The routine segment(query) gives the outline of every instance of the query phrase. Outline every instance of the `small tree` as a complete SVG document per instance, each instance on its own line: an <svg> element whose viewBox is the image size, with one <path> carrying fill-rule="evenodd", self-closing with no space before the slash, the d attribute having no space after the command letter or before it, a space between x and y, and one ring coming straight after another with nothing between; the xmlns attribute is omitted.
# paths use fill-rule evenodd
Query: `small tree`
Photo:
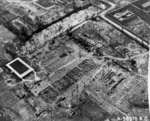
<svg viewBox="0 0 150 121"><path fill-rule="evenodd" d="M25 37L28 36L28 30L24 25L21 29L21 35Z"/></svg>
<svg viewBox="0 0 150 121"><path fill-rule="evenodd" d="M38 17L36 17L35 20L37 24L38 29L40 29L44 26L44 22Z"/></svg>

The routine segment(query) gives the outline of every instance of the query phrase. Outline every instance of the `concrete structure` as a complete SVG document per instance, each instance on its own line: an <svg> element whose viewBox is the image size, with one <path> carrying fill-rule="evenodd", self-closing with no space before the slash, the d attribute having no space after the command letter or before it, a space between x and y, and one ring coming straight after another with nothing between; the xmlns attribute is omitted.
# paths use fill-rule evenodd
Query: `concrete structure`
<svg viewBox="0 0 150 121"><path fill-rule="evenodd" d="M22 79L29 74L35 70L31 67L20 58L19 57L6 64L6 67L10 69L12 73L13 73L19 77L21 79Z"/></svg>

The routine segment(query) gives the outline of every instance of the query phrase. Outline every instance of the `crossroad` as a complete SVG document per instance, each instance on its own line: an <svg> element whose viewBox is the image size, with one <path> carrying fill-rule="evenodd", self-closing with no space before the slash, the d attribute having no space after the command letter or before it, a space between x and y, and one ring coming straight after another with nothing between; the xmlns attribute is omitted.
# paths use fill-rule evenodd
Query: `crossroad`
<svg viewBox="0 0 150 121"><path fill-rule="evenodd" d="M116 5L115 4L108 1L104 1L107 2L110 6L111 4L111 7L100 13L98 13L98 16L102 17L103 19L115 27L119 30L125 33L129 36L134 39L138 42L142 44L148 49L149 49L149 46L147 42L146 42L142 39L137 36L128 30L124 28L120 25L117 24L113 21L106 17L106 14L112 10L115 9ZM94 2L91 2L93 6L94 6L100 9L100 7L94 4L92 3Z"/></svg>

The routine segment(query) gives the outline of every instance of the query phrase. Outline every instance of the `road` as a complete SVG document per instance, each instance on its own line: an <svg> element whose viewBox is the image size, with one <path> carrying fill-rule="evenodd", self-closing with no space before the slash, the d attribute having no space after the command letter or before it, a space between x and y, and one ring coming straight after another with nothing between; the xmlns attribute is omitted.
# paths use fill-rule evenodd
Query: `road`
<svg viewBox="0 0 150 121"><path fill-rule="evenodd" d="M102 56L102 58L106 57L107 58L116 60L121 61L127 61L127 60L136 58L145 56L149 54L149 51L146 52L142 53L141 53L133 56L129 58L128 57L124 58L120 58L111 56L107 56L106 54L106 56Z"/></svg>

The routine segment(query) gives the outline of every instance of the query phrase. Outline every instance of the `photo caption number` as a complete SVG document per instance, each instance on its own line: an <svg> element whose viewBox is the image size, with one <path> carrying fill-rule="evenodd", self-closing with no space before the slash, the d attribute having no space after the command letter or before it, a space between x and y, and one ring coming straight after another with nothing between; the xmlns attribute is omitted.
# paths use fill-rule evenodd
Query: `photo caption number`
<svg viewBox="0 0 150 121"><path fill-rule="evenodd" d="M128 117L123 117L123 121L134 121L134 118L136 117L132 117L126 116Z"/></svg>
<svg viewBox="0 0 150 121"><path fill-rule="evenodd" d="M148 117L132 117L128 116L126 117L121 117L123 118L119 117L118 117L117 121L148 121Z"/></svg>

